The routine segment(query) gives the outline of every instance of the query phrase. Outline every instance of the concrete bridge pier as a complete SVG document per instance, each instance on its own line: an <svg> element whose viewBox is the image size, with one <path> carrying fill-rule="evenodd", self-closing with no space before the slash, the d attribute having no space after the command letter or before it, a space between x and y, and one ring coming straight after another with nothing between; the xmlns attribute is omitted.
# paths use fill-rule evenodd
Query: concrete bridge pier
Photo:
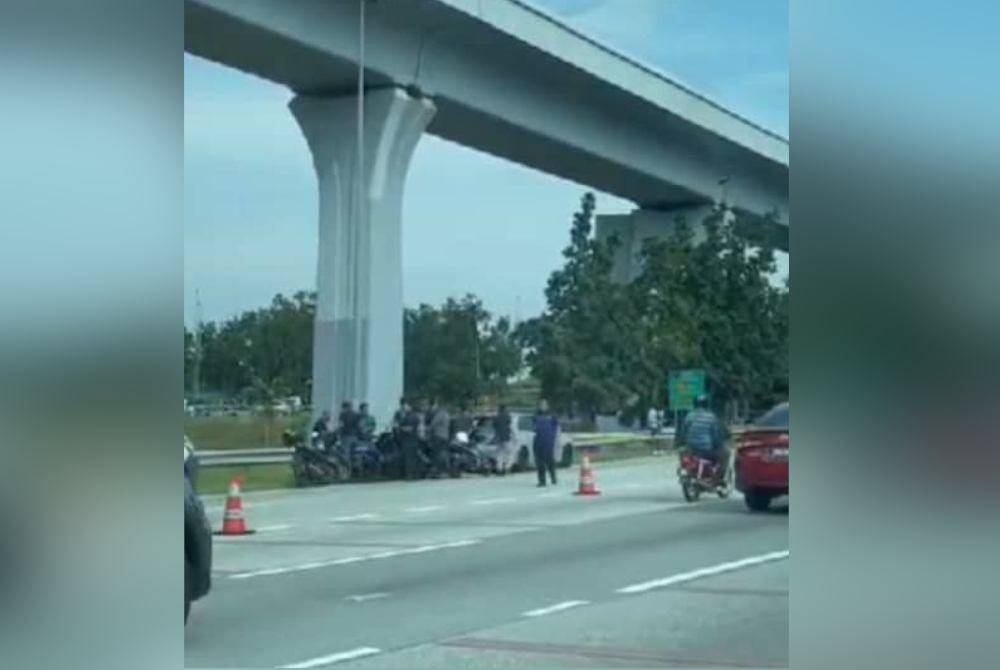
<svg viewBox="0 0 1000 670"><path fill-rule="evenodd" d="M289 105L307 141L317 175L319 191L319 241L317 271L317 310L314 330L312 404L314 416L329 408L335 416L341 401L368 402L380 427L388 422L403 388L403 333L401 212L404 183L413 152L436 109L428 99L411 97L401 89L392 87L365 92L361 147L358 141L358 99L356 95L334 96L297 95Z"/></svg>
<svg viewBox="0 0 1000 670"><path fill-rule="evenodd" d="M600 215L596 217L595 234L600 239L605 239L616 233L621 243L615 255L611 278L618 282L626 283L635 279L641 269L640 256L644 241L648 239L665 239L673 233L678 218L683 217L694 232L695 240L704 239L704 232L701 223L716 211L716 205L705 204L667 210L659 210L639 208L627 214L615 215Z"/></svg>

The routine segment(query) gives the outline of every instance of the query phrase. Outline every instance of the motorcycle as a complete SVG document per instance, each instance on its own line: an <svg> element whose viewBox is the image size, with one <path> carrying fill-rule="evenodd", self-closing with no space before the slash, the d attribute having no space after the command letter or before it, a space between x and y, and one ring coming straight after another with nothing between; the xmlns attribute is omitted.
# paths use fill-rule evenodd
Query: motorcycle
<svg viewBox="0 0 1000 670"><path fill-rule="evenodd" d="M721 500L727 498L733 490L733 469L729 463L719 464L704 458L690 450L681 451L677 473L684 497L687 502L697 502L702 492L715 492ZM725 468L720 476L719 468Z"/></svg>
<svg viewBox="0 0 1000 670"><path fill-rule="evenodd" d="M292 466L296 487L323 485L347 481L350 477L350 466L336 449L334 440L322 440L317 432L312 432L309 446L298 440L293 446L293 455Z"/></svg>
<svg viewBox="0 0 1000 670"><path fill-rule="evenodd" d="M467 433L463 431L459 431L449 445L448 453L449 473L452 477L459 477L463 472L487 475L493 470L489 457L472 441Z"/></svg>
<svg viewBox="0 0 1000 670"><path fill-rule="evenodd" d="M382 476L384 459L381 451L367 439L362 438L353 441L347 447L349 455L352 478L373 479Z"/></svg>

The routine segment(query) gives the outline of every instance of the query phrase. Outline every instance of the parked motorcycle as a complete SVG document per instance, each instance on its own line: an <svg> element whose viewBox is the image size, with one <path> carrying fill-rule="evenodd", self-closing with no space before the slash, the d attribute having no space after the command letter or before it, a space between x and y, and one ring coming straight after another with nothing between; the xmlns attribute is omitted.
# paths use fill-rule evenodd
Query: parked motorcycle
<svg viewBox="0 0 1000 670"><path fill-rule="evenodd" d="M351 471L350 465L337 450L335 440L322 440L318 434L313 432L310 437L310 446L297 441L294 447L292 465L296 487L300 487L330 484L349 480Z"/></svg>
<svg viewBox="0 0 1000 670"><path fill-rule="evenodd" d="M347 447L352 479L374 479L382 476L383 458L381 451L368 440L358 439L351 442Z"/></svg>
<svg viewBox="0 0 1000 670"><path fill-rule="evenodd" d="M691 450L681 451L677 472L678 477L685 500L689 502L697 502L702 492L714 492L721 498L727 498L733 489L733 469L729 463L717 464L700 456Z"/></svg>
<svg viewBox="0 0 1000 670"><path fill-rule="evenodd" d="M449 445L448 455L449 467L449 474L454 477L460 476L462 472L484 474L489 474L493 469L488 455L475 443L471 441L469 435L463 431L458 431Z"/></svg>

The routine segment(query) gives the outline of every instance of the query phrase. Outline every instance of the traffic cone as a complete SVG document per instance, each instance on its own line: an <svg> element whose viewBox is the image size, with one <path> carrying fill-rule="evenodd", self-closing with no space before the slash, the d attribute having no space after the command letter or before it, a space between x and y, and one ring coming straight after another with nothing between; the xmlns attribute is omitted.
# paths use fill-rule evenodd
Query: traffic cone
<svg viewBox="0 0 1000 670"><path fill-rule="evenodd" d="M586 496L600 495L601 492L597 489L593 470L590 463L589 454L584 453L582 459L579 478L579 485L578 490L574 493L577 495L588 495Z"/></svg>
<svg viewBox="0 0 1000 670"><path fill-rule="evenodd" d="M238 476L231 480L227 497L222 527L221 531L216 534L229 536L234 535L245 535L255 532L247 528L244 517L242 503L240 495L240 487L243 476Z"/></svg>

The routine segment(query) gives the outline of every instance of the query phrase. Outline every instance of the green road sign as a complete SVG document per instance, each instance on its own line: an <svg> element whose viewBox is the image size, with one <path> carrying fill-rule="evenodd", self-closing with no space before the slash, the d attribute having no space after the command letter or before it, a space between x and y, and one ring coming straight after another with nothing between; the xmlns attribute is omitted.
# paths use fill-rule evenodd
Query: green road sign
<svg viewBox="0 0 1000 670"><path fill-rule="evenodd" d="M693 404L696 397L705 393L705 371L700 369L691 369L687 370L681 370L669 373L668 382L669 399L670 409L674 411L689 410L693 409Z"/></svg>

